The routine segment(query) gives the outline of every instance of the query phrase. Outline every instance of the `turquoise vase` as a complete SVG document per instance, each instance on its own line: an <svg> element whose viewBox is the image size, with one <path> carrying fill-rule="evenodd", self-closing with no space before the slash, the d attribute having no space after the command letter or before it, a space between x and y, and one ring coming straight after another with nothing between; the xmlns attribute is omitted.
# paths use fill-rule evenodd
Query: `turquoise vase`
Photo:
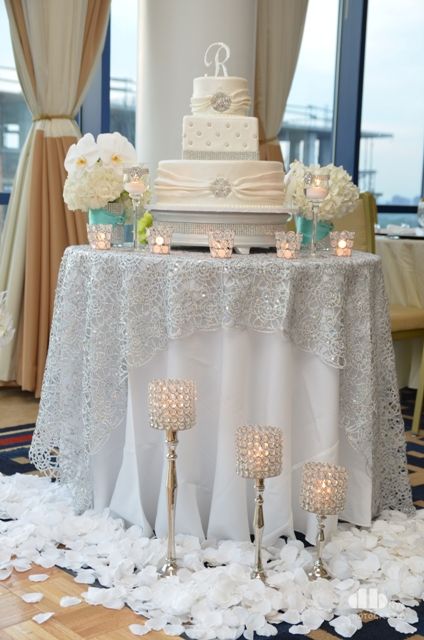
<svg viewBox="0 0 424 640"><path fill-rule="evenodd" d="M107 208L100 208L98 209L89 209L88 214L88 220L89 224L111 224L113 225L124 224L125 216L123 213L119 214L110 212Z"/></svg>
<svg viewBox="0 0 424 640"><path fill-rule="evenodd" d="M303 234L302 245L308 245L311 243L312 235L312 220L302 217L297 216L296 219L296 230ZM317 241L323 240L333 229L333 225L331 222L323 221L317 221Z"/></svg>

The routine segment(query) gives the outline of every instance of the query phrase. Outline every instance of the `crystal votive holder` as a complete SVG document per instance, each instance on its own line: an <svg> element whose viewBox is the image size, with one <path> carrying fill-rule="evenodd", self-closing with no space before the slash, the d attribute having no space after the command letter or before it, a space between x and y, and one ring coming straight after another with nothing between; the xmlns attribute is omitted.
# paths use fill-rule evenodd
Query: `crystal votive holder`
<svg viewBox="0 0 424 640"><path fill-rule="evenodd" d="M347 484L347 471L344 467L328 463L318 462L309 462L304 464L300 497L300 502L302 509L320 516L335 515L339 514L344 508L346 498Z"/></svg>
<svg viewBox="0 0 424 640"><path fill-rule="evenodd" d="M330 243L332 250L332 254L339 257L350 257L352 254L352 250L355 236L355 232L351 231L347 231L336 231L330 232Z"/></svg>
<svg viewBox="0 0 424 640"><path fill-rule="evenodd" d="M209 232L208 237L210 253L213 258L230 258L233 251L235 232L229 229L224 229L220 230L214 230Z"/></svg>
<svg viewBox="0 0 424 640"><path fill-rule="evenodd" d="M125 190L129 193L130 197L134 195L141 196L148 189L149 183L149 170L146 166L140 165L135 165L129 166L123 168L123 183Z"/></svg>
<svg viewBox="0 0 424 640"><path fill-rule="evenodd" d="M113 231L113 224L87 224L87 234L89 243L92 248L98 250L106 250L111 248L112 235Z"/></svg>
<svg viewBox="0 0 424 640"><path fill-rule="evenodd" d="M261 479L280 475L282 468L282 434L280 429L275 427L254 425L252 426L241 426L236 431L236 468L237 474L244 478Z"/></svg>
<svg viewBox="0 0 424 640"><path fill-rule="evenodd" d="M284 232L286 231L277 231L275 233L277 257L285 259L294 259L298 257L304 234L292 231Z"/></svg>
<svg viewBox="0 0 424 640"><path fill-rule="evenodd" d="M196 418L195 401L196 403L196 389L194 381L181 379L158 379L150 382L148 386L148 398L150 421L150 426L155 429L176 431L189 429L194 426Z"/></svg>
<svg viewBox="0 0 424 640"><path fill-rule="evenodd" d="M166 255L170 253L172 234L172 228L165 226L158 226L156 227L151 227L149 230L148 241L150 253L160 255Z"/></svg>

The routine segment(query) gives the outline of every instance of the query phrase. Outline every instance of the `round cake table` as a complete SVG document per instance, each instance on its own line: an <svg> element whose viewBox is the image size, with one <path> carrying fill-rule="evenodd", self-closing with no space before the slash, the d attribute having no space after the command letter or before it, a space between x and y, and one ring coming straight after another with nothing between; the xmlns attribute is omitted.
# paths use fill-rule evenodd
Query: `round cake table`
<svg viewBox="0 0 424 640"><path fill-rule="evenodd" d="M166 257L122 250L96 251L86 247L68 247L61 265L39 414L30 454L38 469L57 475L70 486L76 508L108 508L128 522L139 524L146 535L166 533L165 459L163 434L149 427L147 384L153 378L194 378L198 389L196 428L179 436L176 531L211 538L248 539L252 528L253 486L235 474L234 430L242 424L267 424L282 428L284 441L283 474L265 483L265 542L298 529L312 537L310 520L298 505L302 464L311 459L345 464L349 472L349 491L343 519L364 526L385 507L409 511L413 510L407 474L403 427L398 397L392 344L380 258L357 252L350 258L318 257L286 261L271 254L237 255L228 260L213 259L205 252L174 252Z"/></svg>

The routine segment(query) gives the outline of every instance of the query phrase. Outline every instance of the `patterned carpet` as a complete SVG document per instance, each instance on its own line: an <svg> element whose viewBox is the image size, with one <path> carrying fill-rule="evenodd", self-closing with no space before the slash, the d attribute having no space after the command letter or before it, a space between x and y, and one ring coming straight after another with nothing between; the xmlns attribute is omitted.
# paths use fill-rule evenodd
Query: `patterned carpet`
<svg viewBox="0 0 424 640"><path fill-rule="evenodd" d="M414 503L417 508L424 508L424 414L421 418L421 434L418 438L410 433L415 394L412 389L402 389L401 394L401 406L405 424L409 478L411 483ZM11 475L15 473L37 473L28 460L28 452L34 427L33 423L25 425L8 427L0 430L0 472L6 475ZM387 621L367 613L363 614L362 618L366 623L354 636L355 640L399 640L403 638L407 640L424 640L424 602L416 608L420 621L415 625L418 631L412 635L407 635L399 633L389 626ZM312 632L307 636L292 634L288 631L290 625L282 623L278 628L277 640L286 640L299 639L307 637L313 640L333 640L340 637L327 622L320 629Z"/></svg>

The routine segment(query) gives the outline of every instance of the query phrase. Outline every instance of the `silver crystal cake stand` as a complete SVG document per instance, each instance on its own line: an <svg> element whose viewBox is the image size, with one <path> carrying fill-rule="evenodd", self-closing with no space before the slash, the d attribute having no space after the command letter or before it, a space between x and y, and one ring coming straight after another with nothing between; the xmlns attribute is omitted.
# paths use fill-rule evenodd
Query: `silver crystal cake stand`
<svg viewBox="0 0 424 640"><path fill-rule="evenodd" d="M198 208L191 210L184 208L172 208L156 205L150 209L153 216L155 225L160 224L168 226L172 229L172 245L186 247L208 247L208 232L223 229L231 229L235 231L234 249L240 253L248 253L251 248L267 248L275 246L275 232L284 230L286 222L290 217L290 211L284 208L271 210L265 208L258 211L235 209L222 211L203 208Z"/></svg>

